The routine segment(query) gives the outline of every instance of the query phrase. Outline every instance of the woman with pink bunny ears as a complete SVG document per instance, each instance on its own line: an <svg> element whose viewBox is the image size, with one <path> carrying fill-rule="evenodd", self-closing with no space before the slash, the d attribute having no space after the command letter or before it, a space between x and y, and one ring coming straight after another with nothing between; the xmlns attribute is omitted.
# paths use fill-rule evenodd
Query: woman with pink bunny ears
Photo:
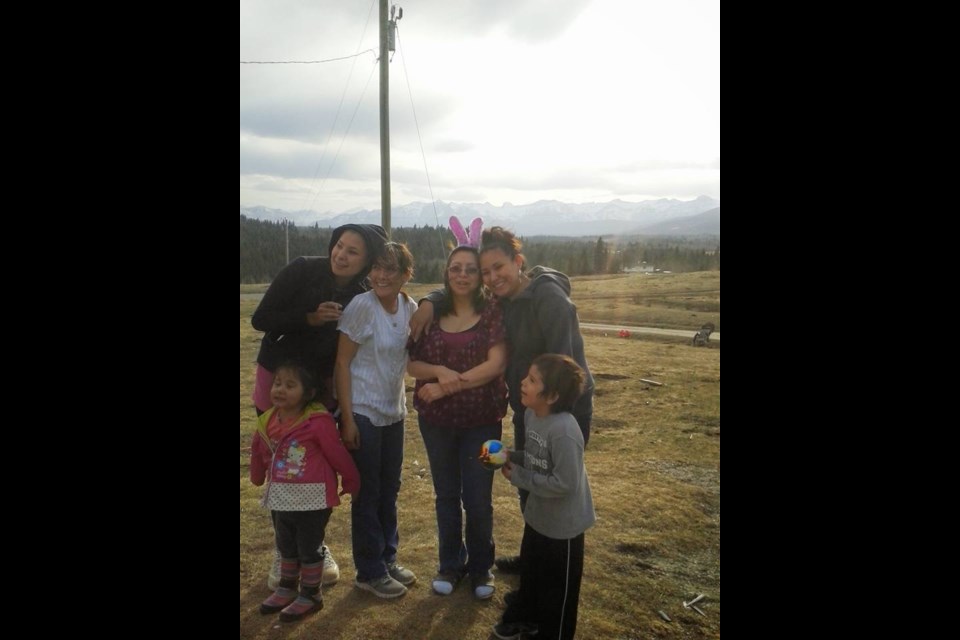
<svg viewBox="0 0 960 640"><path fill-rule="evenodd" d="M505 376L513 417L515 449L523 449L525 442L525 411L521 401L521 382L535 359L546 352L570 356L583 370L586 376L583 393L576 401L571 411L582 431L584 448L589 440L592 419L594 381L585 358L584 344L576 308L570 297L570 280L565 274L539 265L527 270L520 240L509 230L496 226L482 232L480 255L481 276L486 287L502 303L509 355ZM411 338L423 340L421 333L429 330L435 307L440 308L445 304L445 292L437 290L419 302L419 309L411 320ZM522 562L519 556L508 556L496 559L496 565L502 573L519 573ZM523 511L529 492L520 488L520 504Z"/></svg>
<svg viewBox="0 0 960 640"><path fill-rule="evenodd" d="M429 459L436 497L439 567L431 584L434 592L449 596L463 577L469 576L474 598L489 599L494 593L494 577L491 571L495 557L495 544L493 538L492 475L475 457L485 440L500 439L507 401L503 376L507 355L501 307L497 301L486 297L481 283L478 246L483 222L477 217L466 231L455 216L450 218L450 227L459 243L447 259L444 281L444 300L438 305L439 315L432 321L432 331L417 343L409 342L410 359L406 371L416 379L413 404L417 410L420 429ZM464 511L466 515L465 537L463 523Z"/></svg>
<svg viewBox="0 0 960 640"><path fill-rule="evenodd" d="M467 247L475 249L479 249L481 239L483 223L481 218L476 218L472 221L468 230L465 230L458 218L452 215L449 220L451 230L457 241L457 247Z"/></svg>

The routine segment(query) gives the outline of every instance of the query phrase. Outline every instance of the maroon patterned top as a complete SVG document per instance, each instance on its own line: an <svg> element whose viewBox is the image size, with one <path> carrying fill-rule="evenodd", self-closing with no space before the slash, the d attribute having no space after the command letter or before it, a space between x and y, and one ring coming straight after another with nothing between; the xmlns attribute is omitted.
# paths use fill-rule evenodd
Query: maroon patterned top
<svg viewBox="0 0 960 640"><path fill-rule="evenodd" d="M506 342L501 305L495 300L491 300L481 312L480 321L469 330L457 333L448 333L442 330L437 319L432 322L429 334L422 337L419 343L409 343L410 359L443 366L458 372L464 372L486 361L489 349L498 343ZM507 390L504 380L501 376L487 384L445 397L428 404L418 397L417 393L424 384L436 380L417 380L414 393L414 406L424 421L434 426L462 428L497 423L505 415L507 402Z"/></svg>

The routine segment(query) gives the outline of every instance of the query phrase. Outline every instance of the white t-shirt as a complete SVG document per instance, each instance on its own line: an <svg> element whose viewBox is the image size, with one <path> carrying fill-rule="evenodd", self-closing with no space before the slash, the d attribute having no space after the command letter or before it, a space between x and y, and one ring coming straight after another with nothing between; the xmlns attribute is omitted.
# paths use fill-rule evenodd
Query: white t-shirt
<svg viewBox="0 0 960 640"><path fill-rule="evenodd" d="M398 311L391 315L386 312L373 291L369 291L355 297L344 310L337 328L354 342L360 345L350 367L353 411L370 419L375 426L386 426L404 419L406 412L406 396L404 386L404 378L407 362L406 344L408 339L410 318L417 309L417 303L403 294L398 294Z"/></svg>

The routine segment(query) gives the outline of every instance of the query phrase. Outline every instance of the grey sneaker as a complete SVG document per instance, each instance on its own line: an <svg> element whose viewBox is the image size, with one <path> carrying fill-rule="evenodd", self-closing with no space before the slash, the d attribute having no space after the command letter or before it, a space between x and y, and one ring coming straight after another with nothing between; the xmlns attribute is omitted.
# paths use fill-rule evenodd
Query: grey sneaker
<svg viewBox="0 0 960 640"><path fill-rule="evenodd" d="M357 588L369 591L380 598L394 598L402 596L407 592L407 588L402 584L391 577L388 573L381 577L368 581L361 581L357 578L354 583Z"/></svg>
<svg viewBox="0 0 960 640"><path fill-rule="evenodd" d="M416 575L411 571L401 566L395 562L388 565L388 573L392 578L403 585L409 585L414 583L417 579Z"/></svg>
<svg viewBox="0 0 960 640"><path fill-rule="evenodd" d="M268 573L267 585L270 590L274 591L279 587L280 577L280 557L279 552L275 547L275 551L272 565Z"/></svg>
<svg viewBox="0 0 960 640"><path fill-rule="evenodd" d="M329 549L326 545L322 545L320 551L323 556L323 570L321 582L323 586L333 585L339 580L340 574L339 568Z"/></svg>

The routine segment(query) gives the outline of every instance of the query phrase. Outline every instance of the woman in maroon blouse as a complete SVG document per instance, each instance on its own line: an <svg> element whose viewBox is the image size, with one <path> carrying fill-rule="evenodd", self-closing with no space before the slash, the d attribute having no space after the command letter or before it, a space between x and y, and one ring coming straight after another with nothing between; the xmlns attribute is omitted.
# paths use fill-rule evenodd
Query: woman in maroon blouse
<svg viewBox="0 0 960 640"><path fill-rule="evenodd" d="M492 490L493 474L479 463L478 454L484 441L501 437L508 394L503 378L507 357L502 313L498 301L486 297L482 289L477 248L470 246L459 246L448 257L444 283L446 295L431 329L417 344L411 343L408 373L416 379L414 405L419 414L419 425L428 455L435 489L439 542L439 572L432 582L433 590L442 596L451 593L462 577L469 574L475 598L486 599L494 594L494 579L490 570L494 561ZM462 536L463 510L466 514L466 541Z"/></svg>

